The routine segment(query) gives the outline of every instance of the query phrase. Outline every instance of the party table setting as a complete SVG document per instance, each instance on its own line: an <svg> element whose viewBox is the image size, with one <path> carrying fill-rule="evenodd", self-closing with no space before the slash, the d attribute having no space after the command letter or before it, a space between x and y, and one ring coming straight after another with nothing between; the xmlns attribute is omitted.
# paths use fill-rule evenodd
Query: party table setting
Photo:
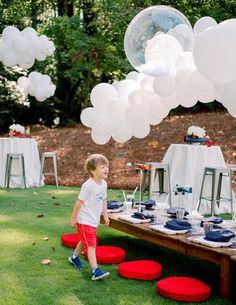
<svg viewBox="0 0 236 305"><path fill-rule="evenodd" d="M6 168L7 154L23 154L24 158L25 172L26 183L26 187L36 187L44 185L43 179L39 183L40 175L40 163L39 152L37 143L35 139L29 137L29 135L25 133L25 128L18 124L12 124L9 129L9 137L4 137L0 138L0 187L5 187L5 176ZM14 188L23 187L22 180L20 177L15 176L11 176L9 188ZM17 160L13 160L12 165L12 172L15 174L20 172L19 163Z"/></svg>

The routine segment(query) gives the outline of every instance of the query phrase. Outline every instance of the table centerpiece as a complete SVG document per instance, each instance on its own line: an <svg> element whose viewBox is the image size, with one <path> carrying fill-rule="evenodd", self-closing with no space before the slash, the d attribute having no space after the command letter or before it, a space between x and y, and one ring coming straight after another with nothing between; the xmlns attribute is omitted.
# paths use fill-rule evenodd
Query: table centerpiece
<svg viewBox="0 0 236 305"><path fill-rule="evenodd" d="M25 127L19 124L13 124L9 126L9 136L12 137L27 137L26 133L25 132Z"/></svg>

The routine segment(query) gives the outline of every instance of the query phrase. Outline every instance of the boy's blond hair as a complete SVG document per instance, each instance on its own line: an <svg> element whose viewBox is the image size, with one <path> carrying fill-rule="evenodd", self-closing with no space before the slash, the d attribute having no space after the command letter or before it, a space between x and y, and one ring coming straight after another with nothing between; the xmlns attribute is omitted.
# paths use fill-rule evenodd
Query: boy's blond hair
<svg viewBox="0 0 236 305"><path fill-rule="evenodd" d="M93 154L89 156L86 161L85 164L84 168L87 173L92 177L93 176L92 171L94 171L96 169L97 165L107 165L109 164L108 160L104 155L100 154Z"/></svg>

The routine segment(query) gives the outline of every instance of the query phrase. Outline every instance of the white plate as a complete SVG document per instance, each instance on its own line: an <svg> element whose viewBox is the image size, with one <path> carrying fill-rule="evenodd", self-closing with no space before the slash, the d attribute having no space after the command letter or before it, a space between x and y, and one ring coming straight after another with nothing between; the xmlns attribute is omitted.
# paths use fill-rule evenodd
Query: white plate
<svg viewBox="0 0 236 305"><path fill-rule="evenodd" d="M163 225L153 225L148 227L151 229L162 233L163 233L171 235L178 234L183 234L188 232L188 230L172 230L167 228Z"/></svg>
<svg viewBox="0 0 236 305"><path fill-rule="evenodd" d="M220 247L228 247L232 245L232 242L218 242L210 241L205 239L205 236L197 236L192 237L189 237L188 239L193 242L204 245L215 248Z"/></svg>

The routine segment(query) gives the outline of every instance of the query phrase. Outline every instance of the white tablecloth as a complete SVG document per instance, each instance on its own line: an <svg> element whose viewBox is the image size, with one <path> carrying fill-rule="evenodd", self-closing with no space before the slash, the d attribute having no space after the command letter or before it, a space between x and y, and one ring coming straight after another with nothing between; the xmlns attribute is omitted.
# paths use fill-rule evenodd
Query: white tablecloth
<svg viewBox="0 0 236 305"><path fill-rule="evenodd" d="M26 183L26 187L35 187L39 186L40 170L40 164L39 153L37 143L35 139L29 138L0 138L0 187L4 187L6 164L7 153L22 153L24 156L25 165ZM12 188L23 187L22 178L20 177L11 177L10 182L10 187ZM20 171L17 160L13 160L12 168L12 172L18 174L20 173ZM44 184L42 180L41 185Z"/></svg>
<svg viewBox="0 0 236 305"><path fill-rule="evenodd" d="M172 192L172 206L178 206L179 204L186 209L195 209L198 203L204 171L204 167L226 167L223 155L220 146L214 146L208 147L204 145L171 144L167 151L162 162L166 164L168 163L170 167L170 177L172 190L176 184L183 186L187 185L192 186L193 191L192 194L179 195L175 196ZM230 201L222 201L219 206L216 205L215 210L216 213L231 212L230 207ZM222 178L222 197L229 198L228 178ZM201 203L201 207L200 212L205 213L210 213L210 201L203 200ZM210 176L207 176L205 182L206 182L203 195L206 196L210 196L211 192Z"/></svg>

